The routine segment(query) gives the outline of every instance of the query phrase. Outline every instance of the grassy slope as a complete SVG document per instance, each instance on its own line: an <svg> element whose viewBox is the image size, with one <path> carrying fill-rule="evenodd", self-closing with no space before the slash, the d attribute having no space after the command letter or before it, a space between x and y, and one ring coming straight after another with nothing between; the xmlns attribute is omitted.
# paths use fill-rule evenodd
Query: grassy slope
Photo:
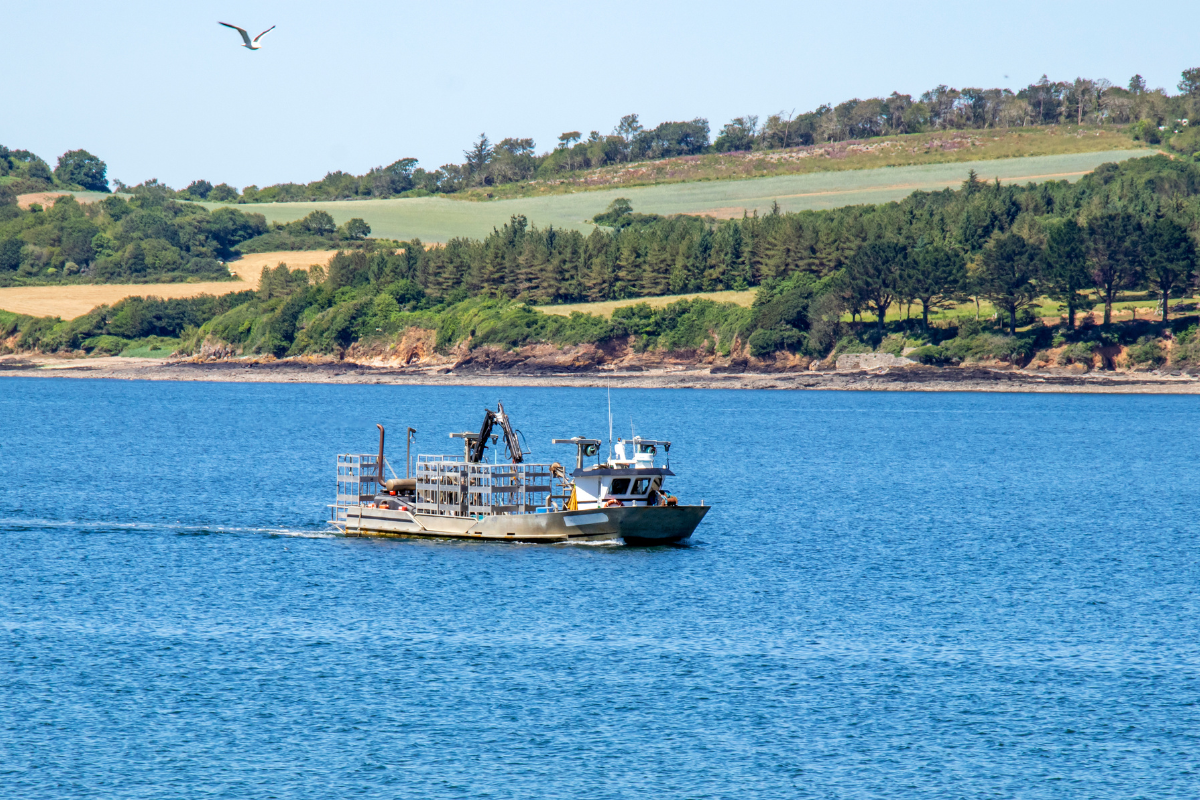
<svg viewBox="0 0 1200 800"><path fill-rule="evenodd" d="M404 240L418 238L427 242L443 242L456 236L482 237L517 213L525 215L532 224L589 231L592 226L585 221L605 209L614 198L627 197L637 211L659 213L710 213L721 216L741 216L743 210L765 212L775 200L785 212L898 200L917 190L937 190L958 185L972 167L982 178L1021 182L1054 179L1073 180L1103 163L1147 155L1145 148L981 161L789 175L743 180L704 181L612 189L484 202L469 202L441 197L249 205L238 206L241 210L265 214L269 221L287 222L302 218L316 208L329 212L339 225L352 217L362 217L372 226L373 236Z"/></svg>
<svg viewBox="0 0 1200 800"><path fill-rule="evenodd" d="M1159 318L1160 308L1156 299L1145 297L1145 292L1127 292L1118 294L1118 300L1114 304L1113 319L1118 320ZM931 323L957 324L957 320L975 318L977 309L972 301L948 306L931 313L930 317ZM1031 310L1037 316L1047 320L1065 317L1065 305L1044 296L1037 299ZM918 320L921 315L920 303L913 303L907 312L903 304L895 303L889 309L885 318L887 322L895 322L910 317ZM1104 305L1091 291L1082 307L1076 309L1077 321L1091 312L1097 323L1103 319ZM997 314L1004 320L1007 312L1000 311L988 300L980 300L979 315L981 319L990 319ZM1172 310L1178 305L1192 307L1196 301L1190 297L1170 300ZM871 312L864 312L861 319L873 322L876 318ZM851 321L850 314L845 314L842 320Z"/></svg>
<svg viewBox="0 0 1200 800"><path fill-rule="evenodd" d="M622 300L556 305L536 306L537 310L544 313L565 316L578 312L609 318L615 309L642 303L658 308L680 300L701 298L720 303L732 303L745 307L752 306L757 290L728 291L634 298ZM1130 319L1130 309L1136 308L1138 318L1158 317L1159 312L1155 300L1143 298L1144 293L1133 293L1137 300L1122 299L1130 293L1122 293L1121 299L1114 303L1114 319ZM953 324L956 320L976 317L976 307L971 301L941 308L931 313L931 322ZM1062 304L1042 296L1032 309L1037 316L1049 319L1065 314ZM888 309L887 322L895 322L910 317L920 319L920 304L915 302L907 311L901 303L895 303ZM1103 318L1103 304L1089 294L1091 302L1076 311L1080 319L1090 310L1098 321ZM988 301L982 299L979 309L980 317L989 320L998 310ZM1194 299L1172 300L1172 306L1179 304L1192 305ZM864 312L863 319L869 321L876 319L870 312ZM845 314L843 320L851 321L850 314Z"/></svg>
<svg viewBox="0 0 1200 800"><path fill-rule="evenodd" d="M855 140L770 151L724 153L609 166L552 179L474 189L458 195L472 199L523 197L625 186L638 186L706 180L740 180L781 175L962 162L1033 156L1139 149L1147 146L1130 138L1127 127L1051 126L1020 129L946 131Z"/></svg>
<svg viewBox="0 0 1200 800"><path fill-rule="evenodd" d="M572 313L578 312L609 318L615 309L640 303L647 303L654 308L659 308L680 300L701 298L720 303L732 303L745 307L751 306L757 290L745 291L725 291L635 298L622 300L557 305L537 306L537 310L549 314L568 316Z"/></svg>

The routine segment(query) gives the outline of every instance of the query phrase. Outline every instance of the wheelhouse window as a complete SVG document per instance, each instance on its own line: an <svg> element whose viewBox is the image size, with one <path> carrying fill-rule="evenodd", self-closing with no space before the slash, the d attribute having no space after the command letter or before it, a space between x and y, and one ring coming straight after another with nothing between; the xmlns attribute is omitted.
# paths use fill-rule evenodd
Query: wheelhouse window
<svg viewBox="0 0 1200 800"><path fill-rule="evenodd" d="M650 478L640 478L635 481L631 494L639 496L644 495L649 491L651 480Z"/></svg>
<svg viewBox="0 0 1200 800"><path fill-rule="evenodd" d="M627 494L630 482L630 479L626 478L619 478L612 481L610 494L615 495L623 495Z"/></svg>

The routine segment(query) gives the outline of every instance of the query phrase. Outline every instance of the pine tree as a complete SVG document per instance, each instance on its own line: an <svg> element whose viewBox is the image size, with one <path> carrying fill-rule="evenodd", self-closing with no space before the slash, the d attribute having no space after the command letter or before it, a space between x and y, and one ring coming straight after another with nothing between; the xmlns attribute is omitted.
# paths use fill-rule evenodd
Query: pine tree
<svg viewBox="0 0 1200 800"><path fill-rule="evenodd" d="M469 289L478 290L479 286L472 286L473 272L473 264L478 261L482 253L480 244L464 238L453 238L442 248L437 248L436 253L441 265L436 274L431 280L431 287L436 295L445 298L458 289Z"/></svg>
<svg viewBox="0 0 1200 800"><path fill-rule="evenodd" d="M584 280L587 300L592 302L607 299L613 295L613 279L612 268L608 253L602 252L593 255L588 266Z"/></svg>
<svg viewBox="0 0 1200 800"><path fill-rule="evenodd" d="M705 272L715 247L715 235L711 228L705 227L695 242L694 246L689 255L689 269L691 277L689 284L689 291L699 291L703 288Z"/></svg>
<svg viewBox="0 0 1200 800"><path fill-rule="evenodd" d="M517 296L528 296L532 290L536 287L539 267L545 261L544 255L539 252L542 248L535 228L531 233L525 237L524 244L517 259L517 267L514 284Z"/></svg>
<svg viewBox="0 0 1200 800"><path fill-rule="evenodd" d="M422 289L428 294L438 296L444 296L441 290L444 277L448 271L445 259L445 248L433 247L422 261L423 271L418 281Z"/></svg>
<svg viewBox="0 0 1200 800"><path fill-rule="evenodd" d="M764 247L764 257L761 279L783 278L799 267L800 259L800 240L797 228L786 220L781 224L775 225Z"/></svg>
<svg viewBox="0 0 1200 800"><path fill-rule="evenodd" d="M612 272L611 266L614 238L596 227L588 237L584 244L579 270L584 297L591 302L609 297L611 292Z"/></svg>
<svg viewBox="0 0 1200 800"><path fill-rule="evenodd" d="M471 288L475 291L490 295L502 295L507 276L507 249L499 238L493 236L488 239L479 258L474 262L470 282Z"/></svg>
<svg viewBox="0 0 1200 800"><path fill-rule="evenodd" d="M644 260L641 251L639 234L635 230L625 229L617 234L618 241L615 268L615 280L614 295L619 298L627 297L636 294L640 279Z"/></svg>
<svg viewBox="0 0 1200 800"><path fill-rule="evenodd" d="M736 288L745 289L760 282L763 265L766 240L766 229L756 210L752 216L744 217L740 225L743 243L741 256L731 283Z"/></svg>
<svg viewBox="0 0 1200 800"><path fill-rule="evenodd" d="M586 243L581 233L577 231L568 231L558 237L549 268L557 280L556 299L565 302L577 301L585 297L585 291L582 270Z"/></svg>
<svg viewBox="0 0 1200 800"><path fill-rule="evenodd" d="M645 259L645 266L640 287L640 294L647 296L659 296L667 293L670 286L670 275L672 266L666 246L660 237L655 237L651 243Z"/></svg>
<svg viewBox="0 0 1200 800"><path fill-rule="evenodd" d="M264 266L261 271L258 288L258 296L261 301L265 301L270 299L277 294L273 293L274 285L274 275L273 271L270 267Z"/></svg>
<svg viewBox="0 0 1200 800"><path fill-rule="evenodd" d="M687 248L680 248L669 278L669 290L671 294L684 294L690 286L690 278L689 261Z"/></svg>
<svg viewBox="0 0 1200 800"><path fill-rule="evenodd" d="M714 246L708 258L708 267L704 275L704 291L716 291L730 288L736 278L739 266L742 262L743 242L741 227L736 221L728 221L720 226L714 239Z"/></svg>
<svg viewBox="0 0 1200 800"><path fill-rule="evenodd" d="M1068 329L1072 331L1075 327L1075 311L1086 300L1080 293L1089 287L1090 279L1087 269L1087 259L1083 232L1074 219L1068 219L1051 227L1044 253L1043 279L1053 298L1066 304L1068 313Z"/></svg>

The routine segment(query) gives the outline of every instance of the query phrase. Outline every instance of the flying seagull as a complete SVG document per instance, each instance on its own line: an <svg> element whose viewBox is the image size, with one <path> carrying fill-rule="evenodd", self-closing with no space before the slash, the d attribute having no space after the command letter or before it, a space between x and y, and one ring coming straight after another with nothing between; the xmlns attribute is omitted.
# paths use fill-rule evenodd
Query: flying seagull
<svg viewBox="0 0 1200 800"><path fill-rule="evenodd" d="M244 47L253 50L262 49L258 43L261 38L276 27L274 25L260 33L252 41L247 32L247 31L237 26L222 22L219 22L220 25L233 29L239 32L244 42Z"/></svg>

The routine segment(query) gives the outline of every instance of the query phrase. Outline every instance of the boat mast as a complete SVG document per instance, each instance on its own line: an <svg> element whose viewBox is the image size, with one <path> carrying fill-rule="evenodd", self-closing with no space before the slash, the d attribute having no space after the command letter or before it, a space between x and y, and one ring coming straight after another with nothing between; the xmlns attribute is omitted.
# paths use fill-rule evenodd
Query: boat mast
<svg viewBox="0 0 1200 800"><path fill-rule="evenodd" d="M613 457L612 447L613 431L613 423L611 403L611 383L608 387L608 421L609 425L608 442L608 461L611 462Z"/></svg>
<svg viewBox="0 0 1200 800"><path fill-rule="evenodd" d="M384 474L384 448L385 430L383 425L376 423L379 430L379 451L377 459L377 483L381 486L385 486L386 482Z"/></svg>
<svg viewBox="0 0 1200 800"><path fill-rule="evenodd" d="M406 457L406 478L411 478L411 445L415 437L417 430L409 426L407 430Z"/></svg>

